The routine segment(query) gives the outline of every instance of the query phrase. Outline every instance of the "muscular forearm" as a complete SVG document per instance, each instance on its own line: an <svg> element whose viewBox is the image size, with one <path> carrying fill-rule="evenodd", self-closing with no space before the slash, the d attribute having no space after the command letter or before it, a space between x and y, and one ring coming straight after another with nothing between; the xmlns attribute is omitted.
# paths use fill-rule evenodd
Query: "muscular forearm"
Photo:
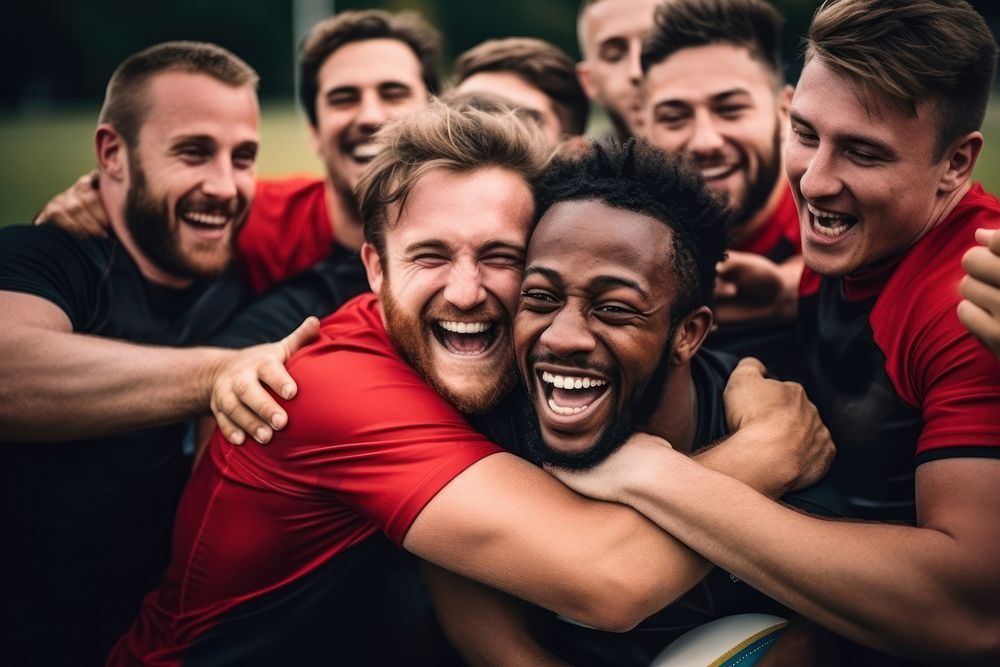
<svg viewBox="0 0 1000 667"><path fill-rule="evenodd" d="M176 349L141 346L114 340L29 326L11 325L0 336L0 374L5 379L0 385L0 420L5 440L53 440L94 436L177 421L191 415L209 411L210 377L216 368L231 352L209 348Z"/></svg>
<svg viewBox="0 0 1000 667"><path fill-rule="evenodd" d="M663 471L661 484L647 484L648 474L625 490L627 501L662 527L722 567L785 604L837 632L879 650L928 658L982 655L998 650L998 586L995 563L989 562L996 545L985 551L973 549L957 536L926 524L922 527L828 521L804 515L768 499L739 482L708 470L668 449L658 453L654 468Z"/></svg>
<svg viewBox="0 0 1000 667"><path fill-rule="evenodd" d="M540 646L533 637L532 619L540 611L518 599L423 561L423 574L429 588L437 615L445 635L469 665L487 665L498 667L505 665L534 665L554 667L565 664Z"/></svg>

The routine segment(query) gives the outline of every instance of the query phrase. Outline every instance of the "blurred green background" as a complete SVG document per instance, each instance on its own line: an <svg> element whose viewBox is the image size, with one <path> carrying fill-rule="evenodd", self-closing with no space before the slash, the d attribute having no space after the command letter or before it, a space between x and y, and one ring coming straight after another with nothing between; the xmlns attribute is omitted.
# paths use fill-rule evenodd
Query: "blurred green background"
<svg viewBox="0 0 1000 667"><path fill-rule="evenodd" d="M304 118L294 104L295 45L311 24L337 10L364 8L406 9L419 11L441 31L444 42L444 70L447 75L453 56L485 39L517 35L538 37L552 41L578 58L575 28L578 0L504 0L500 2L470 2L466 0L257 0L184 0L137 2L133 0L50 0L44 1L8 0L0 10L0 165L0 225L27 222L48 199L94 166L92 134L108 77L116 65L128 55L154 43L171 39L211 40L230 49L248 61L261 74L262 144L259 167L260 174L320 173L320 165L308 148ZM819 1L813 0L774 0L786 16L785 49L789 81L794 81L801 65L800 40ZM1000 192L1000 99L994 99L984 127L987 147L975 174L992 192ZM1000 4L994 0L972 1L998 35Z"/></svg>

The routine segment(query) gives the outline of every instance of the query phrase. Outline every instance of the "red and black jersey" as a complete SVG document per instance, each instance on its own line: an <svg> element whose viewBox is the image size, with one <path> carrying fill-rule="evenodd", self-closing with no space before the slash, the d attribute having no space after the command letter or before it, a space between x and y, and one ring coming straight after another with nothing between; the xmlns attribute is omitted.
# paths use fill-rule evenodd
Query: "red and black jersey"
<svg viewBox="0 0 1000 667"><path fill-rule="evenodd" d="M931 230L901 257L866 274L828 279L806 269L801 285L800 320L807 391L829 427L838 448L836 460L826 479L813 492L838 499L842 516L873 519L915 521L914 470L920 463L948 457L1000 457L1000 363L960 324L955 311L960 300L961 256L973 245L976 228L1000 228L1000 203L976 184L943 221Z"/></svg>
<svg viewBox="0 0 1000 667"><path fill-rule="evenodd" d="M720 324L710 335L706 341L707 346L741 357L753 356L762 360L773 376L790 379L797 379L800 373L795 322L748 321L744 322ZM733 245L731 249L761 255L779 264L792 257L801 254L801 235L798 216L790 187L785 183L781 198L774 212L754 230L752 234Z"/></svg>
<svg viewBox="0 0 1000 667"><path fill-rule="evenodd" d="M369 293L350 302L323 322L319 340L293 356L287 365L299 387L299 396L285 404L289 424L266 446L231 446L217 430L181 499L174 531L172 561L159 588L145 598L139 617L112 654L111 664L316 664L361 664L398 632L386 624L399 621L401 586L415 587L412 565L398 547L413 521L435 494L474 462L501 450L480 434L401 357L385 331L375 295Z"/></svg>
<svg viewBox="0 0 1000 667"><path fill-rule="evenodd" d="M237 250L244 278L255 294L259 294L277 283L310 267L329 255L334 241L333 232L326 199L325 180L313 177L295 177L283 179L258 181L247 221L237 238Z"/></svg>

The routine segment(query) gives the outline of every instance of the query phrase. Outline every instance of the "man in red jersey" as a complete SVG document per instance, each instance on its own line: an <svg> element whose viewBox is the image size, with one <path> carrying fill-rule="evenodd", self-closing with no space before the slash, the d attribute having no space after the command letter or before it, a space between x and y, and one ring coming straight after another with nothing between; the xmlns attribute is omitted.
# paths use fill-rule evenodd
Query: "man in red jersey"
<svg viewBox="0 0 1000 667"><path fill-rule="evenodd" d="M799 360L794 323L802 264L799 227L794 200L782 170L781 151L787 132L792 88L784 83L781 54L781 15L766 0L677 0L657 7L654 27L645 39L642 56L645 124L644 135L663 150L685 154L704 177L709 188L727 200L733 213L729 257L721 266L714 310L719 327L705 344L741 356L751 355L762 359L772 373L784 377L799 375Z"/></svg>
<svg viewBox="0 0 1000 667"><path fill-rule="evenodd" d="M322 658L348 664L391 659L395 643L393 575L403 554L394 544L429 561L597 627L628 628L686 590L705 574L704 562L627 508L582 500L528 461L503 451L470 426L464 416L495 408L514 386L512 320L519 293L526 241L535 216L532 182L543 165L541 136L516 116L436 103L385 128L386 148L373 163L359 190L366 240L362 255L374 293L357 298L326 320L320 341L292 360L289 369L300 385L300 397L288 405L290 423L267 447L235 448L216 433L182 500L175 532L173 561L160 588L147 598L138 620L117 648L111 662L306 662ZM807 464L781 443L829 442L814 412L789 407L788 387L758 378L750 399L764 398L779 421L747 419L730 439L698 459L776 494L822 471L822 455ZM744 455L748 438L758 458Z"/></svg>
<svg viewBox="0 0 1000 667"><path fill-rule="evenodd" d="M984 141L980 131L995 70L997 45L984 20L963 0L830 0L819 9L811 25L804 69L791 106L792 136L787 147L786 166L799 212L806 264L800 306L807 388L839 446L829 477L814 491L840 503L840 514L855 521L830 522L791 511L664 448L626 446L605 465L589 473L562 476L579 491L627 502L718 565L857 644L842 643L845 664L894 664L888 655L873 656L872 649L908 659L943 661L965 659L994 664L1000 654L1000 541L995 519L1000 508L1000 372L992 355L957 320L962 255L976 244L976 229L1000 227L1000 203L969 180ZM649 486L631 472L663 467L685 482Z"/></svg>

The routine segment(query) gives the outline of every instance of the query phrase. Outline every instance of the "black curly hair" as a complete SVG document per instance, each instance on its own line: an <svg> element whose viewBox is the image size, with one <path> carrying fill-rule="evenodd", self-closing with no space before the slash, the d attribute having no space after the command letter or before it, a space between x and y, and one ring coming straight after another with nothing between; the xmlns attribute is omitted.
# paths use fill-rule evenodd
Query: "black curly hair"
<svg viewBox="0 0 1000 667"><path fill-rule="evenodd" d="M724 259L730 215L728 209L707 191L700 174L642 139L631 138L623 143L616 140L593 142L582 152L569 153L555 158L536 182L536 222L551 206L564 201L598 200L609 206L647 215L662 222L672 231L670 266L678 282L678 297L671 314L672 325L700 306L711 305L717 263Z"/></svg>

